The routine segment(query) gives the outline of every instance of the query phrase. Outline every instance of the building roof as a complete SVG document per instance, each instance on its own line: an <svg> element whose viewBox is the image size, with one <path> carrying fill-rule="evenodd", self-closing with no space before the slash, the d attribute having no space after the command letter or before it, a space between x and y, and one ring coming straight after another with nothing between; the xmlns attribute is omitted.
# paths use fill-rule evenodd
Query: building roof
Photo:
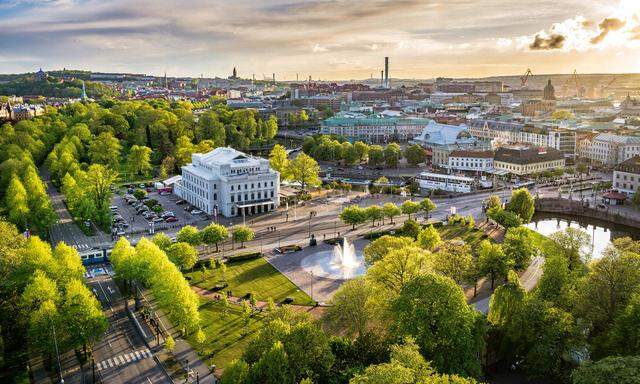
<svg viewBox="0 0 640 384"><path fill-rule="evenodd" d="M619 144L640 144L640 136L626 136L607 133L602 133L597 135L594 139L596 141L605 141L614 143Z"/></svg>
<svg viewBox="0 0 640 384"><path fill-rule="evenodd" d="M633 157L628 159L617 165L615 168L616 171L625 172L629 173L640 174L640 156L635 156Z"/></svg>
<svg viewBox="0 0 640 384"><path fill-rule="evenodd" d="M449 157L457 157L480 158L493 158L494 156L494 152L492 151L481 151L461 150L453 150L449 155Z"/></svg>
<svg viewBox="0 0 640 384"><path fill-rule="evenodd" d="M621 201L626 199L628 197L624 194L619 192L614 191L610 191L602 195L604 196L602 197L613 200L617 200Z"/></svg>
<svg viewBox="0 0 640 384"><path fill-rule="evenodd" d="M476 141L469 132L466 125L462 124L458 126L454 125L441 124L431 120L430 122L414 140L424 144L449 145L459 143L472 142Z"/></svg>
<svg viewBox="0 0 640 384"><path fill-rule="evenodd" d="M196 160L203 164L216 165L221 166L219 165L229 164L233 165L235 164L248 165L252 163L259 166L259 159L245 154L235 149L228 147L218 147L207 153L201 154L193 154L193 159Z"/></svg>
<svg viewBox="0 0 640 384"><path fill-rule="evenodd" d="M373 115L366 117L348 117L334 116L323 121L322 126L376 126L381 125L385 126L400 125L427 125L432 122L432 120L423 118L409 118L389 117L385 117L381 115ZM342 113L341 116L348 116L348 114Z"/></svg>
<svg viewBox="0 0 640 384"><path fill-rule="evenodd" d="M513 148L503 147L498 149L493 160L497 161L515 164L532 164L556 160L564 160L564 153L553 148L525 147Z"/></svg>

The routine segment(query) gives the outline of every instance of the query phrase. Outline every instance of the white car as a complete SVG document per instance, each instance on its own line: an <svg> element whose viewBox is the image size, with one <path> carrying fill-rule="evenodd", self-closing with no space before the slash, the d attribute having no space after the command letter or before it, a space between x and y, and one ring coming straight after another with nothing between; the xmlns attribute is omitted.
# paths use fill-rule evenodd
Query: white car
<svg viewBox="0 0 640 384"><path fill-rule="evenodd" d="M202 214L203 212L203 211L196 209L193 210L189 212L193 215L195 215Z"/></svg>

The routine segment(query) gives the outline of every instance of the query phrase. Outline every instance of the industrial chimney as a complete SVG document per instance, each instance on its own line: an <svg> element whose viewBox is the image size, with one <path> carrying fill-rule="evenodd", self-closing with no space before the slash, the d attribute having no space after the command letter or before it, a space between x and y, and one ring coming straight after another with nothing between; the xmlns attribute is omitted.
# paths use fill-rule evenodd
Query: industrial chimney
<svg viewBox="0 0 640 384"><path fill-rule="evenodd" d="M389 58L387 57L385 57L384 82L384 86L387 88L389 88Z"/></svg>
<svg viewBox="0 0 640 384"><path fill-rule="evenodd" d="M380 86L383 87L384 87L384 70L381 70L381 81Z"/></svg>

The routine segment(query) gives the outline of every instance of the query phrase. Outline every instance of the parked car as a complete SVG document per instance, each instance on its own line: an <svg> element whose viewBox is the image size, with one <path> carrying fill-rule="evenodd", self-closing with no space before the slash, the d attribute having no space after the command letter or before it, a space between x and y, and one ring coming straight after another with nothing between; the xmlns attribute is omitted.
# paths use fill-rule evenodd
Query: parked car
<svg viewBox="0 0 640 384"><path fill-rule="evenodd" d="M152 221L157 223L158 222L162 222L165 220L162 218L158 217L154 217L152 220Z"/></svg>
<svg viewBox="0 0 640 384"><path fill-rule="evenodd" d="M118 226L125 228L128 228L130 225L126 222L121 222L117 224L119 225Z"/></svg>
<svg viewBox="0 0 640 384"><path fill-rule="evenodd" d="M162 191L158 194L161 196L166 196L171 194L170 192L166 191Z"/></svg>
<svg viewBox="0 0 640 384"><path fill-rule="evenodd" d="M203 211L196 209L193 210L189 212L193 215L198 215L203 213Z"/></svg>
<svg viewBox="0 0 640 384"><path fill-rule="evenodd" d="M118 210L118 206L113 205L108 208L112 211L116 211Z"/></svg>
<svg viewBox="0 0 640 384"><path fill-rule="evenodd" d="M117 230L116 234L119 236L124 236L126 234L124 230L124 229L121 228Z"/></svg>
<svg viewBox="0 0 640 384"><path fill-rule="evenodd" d="M186 201L181 199L175 202L177 203L175 204L180 205L185 204L186 202Z"/></svg>
<svg viewBox="0 0 640 384"><path fill-rule="evenodd" d="M163 213L162 211L161 217L167 218L165 217L175 216L175 214L171 211L164 211Z"/></svg>
<svg viewBox="0 0 640 384"><path fill-rule="evenodd" d="M179 220L174 216L168 216L170 217L166 217L165 220L167 222L176 222Z"/></svg>

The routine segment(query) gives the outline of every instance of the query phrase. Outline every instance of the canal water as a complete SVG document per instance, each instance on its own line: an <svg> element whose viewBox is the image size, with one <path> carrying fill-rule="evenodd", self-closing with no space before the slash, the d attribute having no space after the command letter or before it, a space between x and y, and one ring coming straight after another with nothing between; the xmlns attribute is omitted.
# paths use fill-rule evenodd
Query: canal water
<svg viewBox="0 0 640 384"><path fill-rule="evenodd" d="M563 230L568 227L580 229L588 233L591 238L591 245L585 250L591 254L592 259L600 258L603 252L606 248L614 239L622 237L630 237L636 240L640 240L640 230L634 228L588 218L565 215L540 213L535 215L532 221L525 226L543 235L547 236L555 232Z"/></svg>

